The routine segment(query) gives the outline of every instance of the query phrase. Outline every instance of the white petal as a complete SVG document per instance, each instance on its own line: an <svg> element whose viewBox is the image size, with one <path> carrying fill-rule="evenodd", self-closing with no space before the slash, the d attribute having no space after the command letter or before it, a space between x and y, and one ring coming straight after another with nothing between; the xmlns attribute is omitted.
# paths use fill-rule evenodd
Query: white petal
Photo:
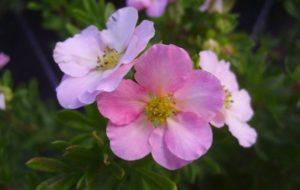
<svg viewBox="0 0 300 190"><path fill-rule="evenodd" d="M231 116L226 118L226 124L227 124L232 135L238 139L240 145L247 148L247 147L251 147L256 141L257 137L257 134L255 129L250 127L246 122L243 122L234 117Z"/></svg>

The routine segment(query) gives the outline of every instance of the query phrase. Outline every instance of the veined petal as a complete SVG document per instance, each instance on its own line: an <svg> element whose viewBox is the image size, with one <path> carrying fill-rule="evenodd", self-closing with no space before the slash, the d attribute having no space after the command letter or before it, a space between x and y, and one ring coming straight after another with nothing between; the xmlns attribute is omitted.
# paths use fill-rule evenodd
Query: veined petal
<svg viewBox="0 0 300 190"><path fill-rule="evenodd" d="M240 145L247 148L247 147L251 147L254 143L255 144L257 138L257 134L255 129L250 127L246 122L241 121L233 116L229 116L227 117L226 118L226 124L227 124L232 135L238 139Z"/></svg>
<svg viewBox="0 0 300 190"><path fill-rule="evenodd" d="M141 85L146 88L150 90L153 94L158 95L171 93L180 87L183 80L186 75L193 71L192 66L192 62L189 56L186 51L181 48L174 45L166 45L161 44L153 46L142 56L135 61L135 71L136 69L135 77L136 81Z"/></svg>
<svg viewBox="0 0 300 190"><path fill-rule="evenodd" d="M144 50L150 40L154 36L155 32L153 24L153 22L145 20L138 26L137 26L131 39L128 46L126 51L120 62L123 63L128 63L135 59L139 54L140 52Z"/></svg>
<svg viewBox="0 0 300 190"><path fill-rule="evenodd" d="M123 80L115 91L108 93L101 93L97 98L97 102L98 108L101 114L106 117L110 119L111 122L117 125L124 125L129 123L136 119L137 116L141 114L146 104L147 99L148 99L146 90L134 82L130 80Z"/></svg>
<svg viewBox="0 0 300 190"><path fill-rule="evenodd" d="M171 153L168 149L164 140L165 130L166 130L165 126L160 126L162 127L155 128L150 137L149 142L151 146L151 153L153 158L157 163L166 168L170 170L173 170L178 169L190 163L190 161L183 160L177 157Z"/></svg>
<svg viewBox="0 0 300 190"><path fill-rule="evenodd" d="M187 113L180 113L173 117L167 120L167 127L165 135L165 142L169 150L176 156L184 160L191 161L197 159L206 153L210 147L212 143L212 132L208 122L202 119L195 114L185 112Z"/></svg>
<svg viewBox="0 0 300 190"><path fill-rule="evenodd" d="M110 146L113 152L119 157L126 160L135 160L140 159L144 157L150 153L151 149L150 145L148 140L154 128L144 117L141 113L140 116L133 122L123 126L118 126L110 122L107 127L107 135L110 141Z"/></svg>
<svg viewBox="0 0 300 190"><path fill-rule="evenodd" d="M69 38L63 42L58 42L54 50L53 56L55 61L58 65L61 70L66 74L73 77L81 77L86 75L91 70L95 68L97 64L97 58L103 54L102 50L103 46L102 42L100 38L100 33L95 26L90 26L84 30L80 33L71 38Z"/></svg>
<svg viewBox="0 0 300 190"><path fill-rule="evenodd" d="M101 31L101 37L105 44L119 52L123 52L125 48L128 44L134 32L135 28L138 18L138 14L137 10L131 7L128 7L120 9L111 15L106 25L107 25L107 30L105 30Z"/></svg>
<svg viewBox="0 0 300 190"><path fill-rule="evenodd" d="M223 105L224 99L224 92L222 87L219 81L216 77L209 73L205 71L198 70L193 72L186 80L182 85L182 87L175 92L174 95L176 106L180 111L187 112L192 112L209 121L214 117L216 113L220 111Z"/></svg>

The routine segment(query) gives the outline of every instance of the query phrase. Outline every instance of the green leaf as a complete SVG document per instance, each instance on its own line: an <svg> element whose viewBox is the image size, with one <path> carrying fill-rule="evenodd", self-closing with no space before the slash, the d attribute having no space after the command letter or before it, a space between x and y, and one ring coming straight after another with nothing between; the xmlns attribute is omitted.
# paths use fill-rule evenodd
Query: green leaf
<svg viewBox="0 0 300 190"><path fill-rule="evenodd" d="M59 122L68 127L77 129L83 131L90 131L90 127L92 126L91 122L82 114L80 112L72 110L64 110L58 113L58 118Z"/></svg>
<svg viewBox="0 0 300 190"><path fill-rule="evenodd" d="M146 169L136 169L137 173L145 180L144 182L154 190L154 189L165 190L177 190L177 187L175 183L168 178L166 177L153 172L145 170ZM145 185L146 184L142 185L145 186Z"/></svg>
<svg viewBox="0 0 300 190"><path fill-rule="evenodd" d="M31 159L25 164L32 169L41 171L46 172L59 172L63 171L66 167L66 165L61 161L56 159L43 157L36 157Z"/></svg>

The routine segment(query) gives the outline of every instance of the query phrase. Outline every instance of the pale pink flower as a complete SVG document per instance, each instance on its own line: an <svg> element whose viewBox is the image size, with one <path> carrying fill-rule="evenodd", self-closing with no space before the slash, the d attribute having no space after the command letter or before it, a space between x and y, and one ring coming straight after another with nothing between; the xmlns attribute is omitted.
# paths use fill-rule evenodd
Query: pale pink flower
<svg viewBox="0 0 300 190"><path fill-rule="evenodd" d="M136 27L138 16L137 10L130 7L117 10L109 19L107 23L107 29L100 31L94 26L90 26L75 36L57 44L54 50L54 59L60 68L65 74L60 84L57 88L57 95L59 102L63 107L71 109L77 108L94 102L97 95L102 92L108 92L112 91L118 86L122 79L132 67L132 62L146 46L151 38L154 36L154 30L153 23L145 20L140 25Z"/></svg>
<svg viewBox="0 0 300 190"><path fill-rule="evenodd" d="M127 0L127 6L130 6L135 8L139 10L146 9L146 12L148 16L153 17L159 17L163 14L168 3L173 1L175 0Z"/></svg>
<svg viewBox="0 0 300 190"><path fill-rule="evenodd" d="M205 11L212 12L222 13L224 10L223 0L205 0L205 1L200 7L200 11L203 12L207 12Z"/></svg>
<svg viewBox="0 0 300 190"><path fill-rule="evenodd" d="M151 153L155 161L167 169L173 170L181 167L204 155L208 150L212 143L212 132L208 123L222 107L224 99L224 93L221 85L218 79L211 74L205 71L195 71L192 67L192 62L186 51L174 45L155 45L146 52L145 54L135 61L135 79L137 83L131 80L123 80L117 89L113 92L100 94L97 99L98 107L101 114L110 120L107 127L107 133L112 151L119 157L126 160L135 160L140 159Z"/></svg>
<svg viewBox="0 0 300 190"><path fill-rule="evenodd" d="M1 53L0 54L0 69L2 69L10 60L9 56L5 55L7 54Z"/></svg>
<svg viewBox="0 0 300 190"><path fill-rule="evenodd" d="M253 111L251 105L251 98L247 91L243 89L239 90L238 82L234 73L230 69L230 63L223 61L219 61L215 53L211 51L201 51L200 54L200 65L202 69L211 73L217 77L220 81L223 86L225 93L225 100L224 105L222 109L211 122L211 124L217 127L222 127L225 123L229 128L230 133L238 139L240 145L244 147L250 147L256 142L257 136L256 130L252 128L246 123L251 119L253 115Z"/></svg>

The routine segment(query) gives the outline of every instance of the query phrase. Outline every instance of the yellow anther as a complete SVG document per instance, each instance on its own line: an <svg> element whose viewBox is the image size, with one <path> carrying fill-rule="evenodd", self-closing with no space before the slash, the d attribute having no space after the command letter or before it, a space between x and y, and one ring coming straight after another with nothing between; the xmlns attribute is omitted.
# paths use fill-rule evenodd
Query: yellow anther
<svg viewBox="0 0 300 190"><path fill-rule="evenodd" d="M225 100L224 105L226 109L229 109L230 108L232 103L233 103L232 96L231 92L229 90L225 89Z"/></svg>
<svg viewBox="0 0 300 190"><path fill-rule="evenodd" d="M149 121L151 121L154 125L155 126L163 124L166 122L167 118L171 116L177 112L176 108L175 107L175 103L172 96L157 96L159 97L153 96L146 106L145 111L145 113Z"/></svg>
<svg viewBox="0 0 300 190"><path fill-rule="evenodd" d="M114 68L118 63L120 58L120 54L115 50L114 49L106 48L104 51L104 55L102 57L98 57L97 60L97 69L100 70L108 70Z"/></svg>

